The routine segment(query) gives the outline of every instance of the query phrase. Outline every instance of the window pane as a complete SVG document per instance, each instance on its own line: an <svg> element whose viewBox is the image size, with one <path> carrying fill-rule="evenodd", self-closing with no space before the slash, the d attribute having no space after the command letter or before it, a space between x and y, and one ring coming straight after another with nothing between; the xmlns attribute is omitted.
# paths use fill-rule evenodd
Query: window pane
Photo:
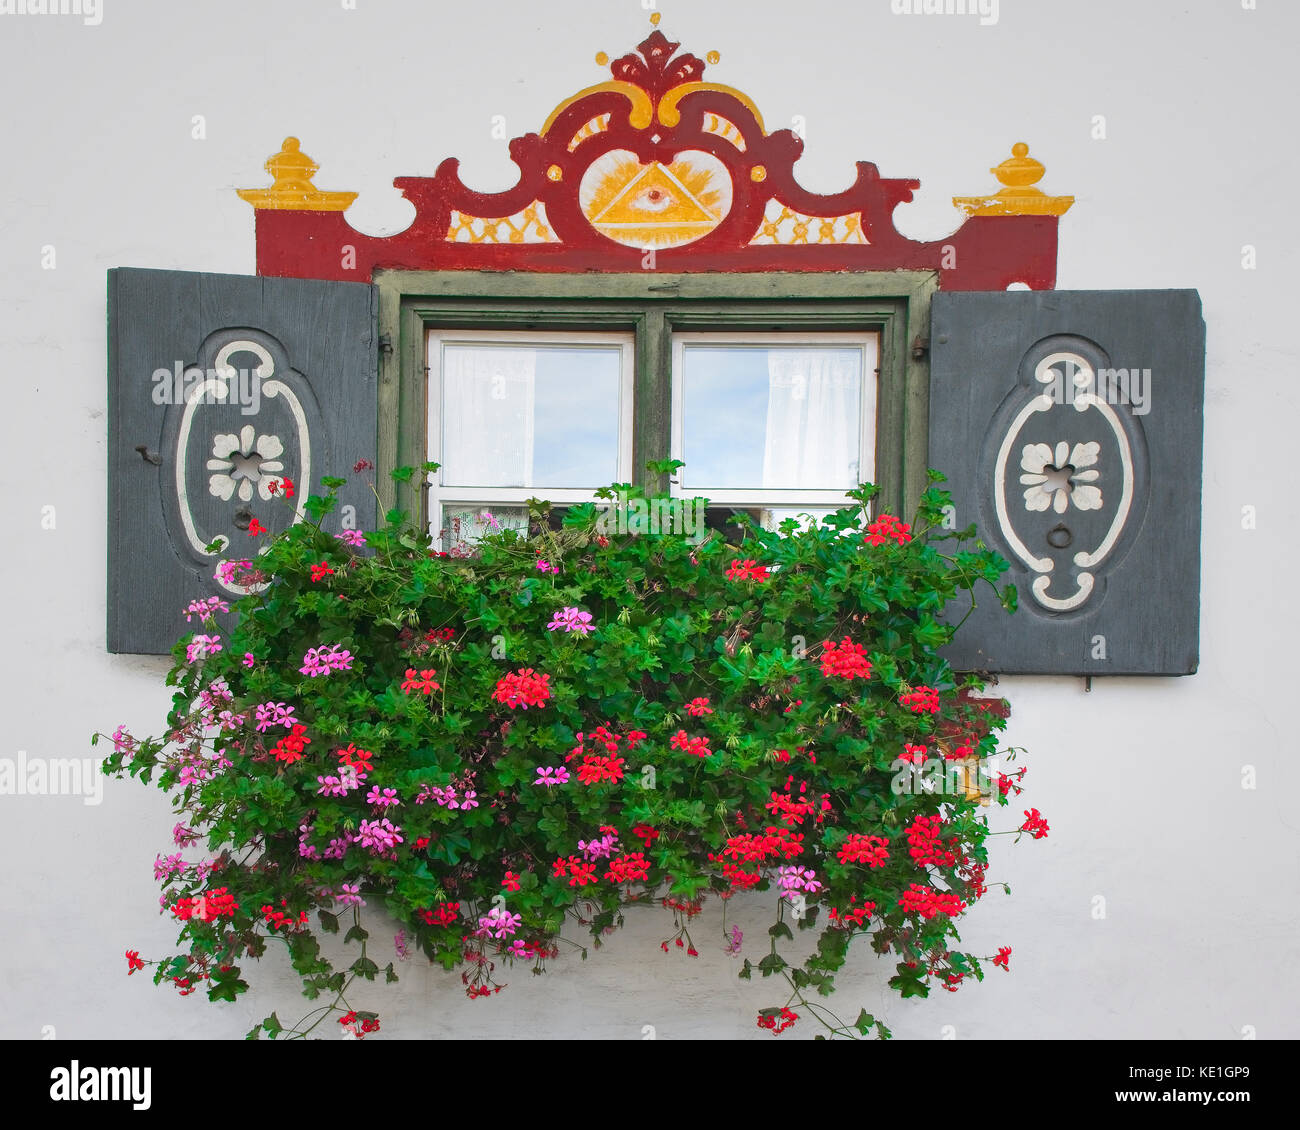
<svg viewBox="0 0 1300 1130"><path fill-rule="evenodd" d="M619 437L619 395L623 351L618 345L528 345L441 342L439 363L442 391L442 483L449 486L570 488L603 486L617 480Z"/></svg>
<svg viewBox="0 0 1300 1130"><path fill-rule="evenodd" d="M488 534L511 528L525 535L529 525L527 506L501 506L485 504L474 507L448 505L443 508L443 520L440 535L440 546L443 551L456 555L468 552L479 539Z"/></svg>
<svg viewBox="0 0 1300 1130"><path fill-rule="evenodd" d="M859 482L861 397L864 372L864 349L853 345L757 346L686 342L682 348L683 444L683 484L690 489L848 489Z"/></svg>
<svg viewBox="0 0 1300 1130"><path fill-rule="evenodd" d="M798 530L802 531L821 524L823 519L835 511L829 508L814 509L803 507L793 507L761 510L760 523L765 529L777 531L784 520L791 519L797 522Z"/></svg>
<svg viewBox="0 0 1300 1130"><path fill-rule="evenodd" d="M825 518L834 513L836 508L799 506L772 508L757 506L719 505L707 507L705 523L709 529L715 529L730 537L738 536L743 528L741 516L747 517L764 529L778 531L781 523L787 519L794 519L798 524L798 530L805 530L814 525L820 525Z"/></svg>

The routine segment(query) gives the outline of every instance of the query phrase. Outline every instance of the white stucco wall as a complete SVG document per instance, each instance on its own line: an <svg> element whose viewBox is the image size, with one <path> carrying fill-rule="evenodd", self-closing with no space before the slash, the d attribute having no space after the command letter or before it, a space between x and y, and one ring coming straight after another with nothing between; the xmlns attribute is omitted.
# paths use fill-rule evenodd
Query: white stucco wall
<svg viewBox="0 0 1300 1130"><path fill-rule="evenodd" d="M919 199L896 213L906 234L933 239L957 226L949 197L992 190L990 169L1021 139L1047 166L1046 191L1078 197L1061 224L1059 288L1199 287L1208 324L1201 667L1194 678L1138 680L1007 679L1012 743L1029 749L1026 800L1049 818L1050 839L995 847L990 877L1011 882L1013 898L992 894L967 917L962 937L974 953L1012 945L1012 972L924 1001L898 1001L883 985L892 968L866 950L840 978L836 1001L850 1018L863 1003L907 1038L1087 1037L1300 1037L1296 1008L1295 722L1286 646L1297 624L1287 582L1297 541L1290 438L1300 400L1296 382L1294 70L1300 8L1272 0L1246 11L1239 0L1002 0L996 25L968 16L892 16L889 0L681 0L667 6L662 30L695 53L722 52L710 76L749 92L773 129L806 119L803 183L822 192L847 185L856 159L875 160L884 176L919 176ZM163 661L105 654L105 272L116 265L252 273L254 215L233 189L265 184L262 163L289 133L323 166L319 187L363 191L351 215L366 232L399 230L410 214L389 183L459 155L467 182L497 190L513 180L504 142L491 137L492 115L504 115L509 136L537 129L554 103L601 78L594 52L624 53L650 29L639 0L481 0L474 4L321 0L106 0L98 27L72 17L0 16L0 375L5 403L0 495L5 501L2 757L87 757L93 729L157 732L168 704ZM251 969L259 991L224 1006L126 978L123 950L170 953L175 931L158 915L151 863L175 822L163 797L132 782L109 782L98 807L74 797L0 797L0 1037L237 1037L274 1006L286 1020L308 1009L282 968ZM645 910L586 963L566 958L544 979L520 974L499 998L467 1002L455 975L411 967L402 985L358 993L396 1035L640 1038L647 1023L662 1037L769 1037L754 1028L754 1010L777 1001L776 987L740 982L705 919L699 960L658 951L667 916ZM758 899L740 906L741 922L761 936L768 918ZM1257 247L1258 269L1242 270L1242 245ZM1257 529L1242 530L1242 506L1256 507ZM206 117L206 140L191 138L193 115ZM1106 115L1106 140L1091 137L1095 114ZM56 528L42 529L44 506L55 506ZM1017 808L994 816L1012 828ZM1259 787L1242 789L1247 764Z"/></svg>

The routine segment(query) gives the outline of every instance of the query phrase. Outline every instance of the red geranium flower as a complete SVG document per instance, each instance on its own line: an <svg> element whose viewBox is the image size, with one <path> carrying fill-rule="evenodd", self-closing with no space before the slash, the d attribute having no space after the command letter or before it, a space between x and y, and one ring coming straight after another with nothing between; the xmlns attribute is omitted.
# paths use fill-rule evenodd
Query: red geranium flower
<svg viewBox="0 0 1300 1130"><path fill-rule="evenodd" d="M649 864L642 852L625 854L610 860L609 868L605 874L605 878L619 884L640 880L647 880Z"/></svg>
<svg viewBox="0 0 1300 1130"><path fill-rule="evenodd" d="M727 862L722 865L723 877L727 879L734 890L747 890L757 885L762 879L762 873L758 871L747 871L733 863Z"/></svg>
<svg viewBox="0 0 1300 1130"><path fill-rule="evenodd" d="M357 748L352 742L347 747L338 751L339 761L359 771L370 773L373 769L372 761L374 754L370 751Z"/></svg>
<svg viewBox="0 0 1300 1130"><path fill-rule="evenodd" d="M711 755L713 751L709 749L709 739L705 737L690 738L684 730L679 730L670 740L670 746L703 758Z"/></svg>
<svg viewBox="0 0 1300 1130"><path fill-rule="evenodd" d="M757 1026L772 1031L774 1035L778 1035L783 1031L794 1024L799 1018L798 1014L786 1007L781 1009L779 1015L773 1010L758 1013Z"/></svg>
<svg viewBox="0 0 1300 1130"><path fill-rule="evenodd" d="M604 782L617 782L625 776L623 770L624 758L587 754L577 769L578 779L585 785L592 785Z"/></svg>
<svg viewBox="0 0 1300 1130"><path fill-rule="evenodd" d="M911 763L917 766L921 766L927 758L928 750L926 745L905 744L905 752L898 757L898 760Z"/></svg>
<svg viewBox="0 0 1300 1130"><path fill-rule="evenodd" d="M1003 773L998 773L998 785L1001 795L1007 795L1013 791L1017 795L1023 791L1018 783L1027 771L1026 767L1009 774Z"/></svg>
<svg viewBox="0 0 1300 1130"><path fill-rule="evenodd" d="M803 833L791 833L786 827L770 827L759 833L743 833L729 838L721 853L738 861L757 862L772 857L781 856L788 860L803 852Z"/></svg>
<svg viewBox="0 0 1300 1130"><path fill-rule="evenodd" d="M596 867L595 863L589 863L575 857L570 857L569 862L570 886L583 886L597 883Z"/></svg>
<svg viewBox="0 0 1300 1130"><path fill-rule="evenodd" d="M739 560L735 558L724 574L731 580L752 580L762 582L771 579L766 566L758 565L754 559Z"/></svg>
<svg viewBox="0 0 1300 1130"><path fill-rule="evenodd" d="M531 706L542 706L553 695L549 683L549 674L538 675L531 669L522 669L505 676L498 681L493 697L497 701L505 704L512 709L521 706L526 710Z"/></svg>
<svg viewBox="0 0 1300 1130"><path fill-rule="evenodd" d="M877 547L892 538L896 540L899 545L907 544L911 539L910 524L901 523L891 515L882 514L879 518L867 526L867 531L863 541Z"/></svg>
<svg viewBox="0 0 1300 1130"><path fill-rule="evenodd" d="M305 737L306 725L297 724L292 727L291 734L284 737L272 747L271 753L280 761L286 764L291 764L303 758L303 747L311 743L311 739Z"/></svg>
<svg viewBox="0 0 1300 1130"><path fill-rule="evenodd" d="M898 903L905 913L914 913L927 920L939 914L954 916L966 909L966 904L956 895L911 883Z"/></svg>
<svg viewBox="0 0 1300 1130"><path fill-rule="evenodd" d="M405 673L405 679L401 685L402 691L407 694L418 692L428 696L435 690L442 690L440 684L435 681L436 669L425 669L418 672L413 668L408 668Z"/></svg>
<svg viewBox="0 0 1300 1130"><path fill-rule="evenodd" d="M448 926L457 920L459 913L459 903L443 902L438 905L437 910L423 909L418 910L417 914L426 924Z"/></svg>
<svg viewBox="0 0 1300 1130"><path fill-rule="evenodd" d="M888 840L881 837L854 833L849 835L845 842L840 846L838 854L841 863L860 863L872 868L884 866L889 857Z"/></svg>
<svg viewBox="0 0 1300 1130"><path fill-rule="evenodd" d="M912 691L904 693L899 698L900 705L906 706L914 713L938 713L940 708L938 693L936 689L926 686L919 686Z"/></svg>
<svg viewBox="0 0 1300 1130"><path fill-rule="evenodd" d="M1025 811L1026 821L1019 830L1030 832L1034 839L1045 838L1050 829L1045 819L1037 809L1035 808Z"/></svg>
<svg viewBox="0 0 1300 1130"><path fill-rule="evenodd" d="M945 845L940 833L945 823L937 816L918 815L905 832L909 847L909 853L914 862L922 866L932 866L951 867L957 862L957 851L960 841L958 837L954 837Z"/></svg>
<svg viewBox="0 0 1300 1130"><path fill-rule="evenodd" d="M866 658L866 650L863 645L854 643L846 636L839 644L829 641L824 642L821 660L821 671L824 676L836 676L851 680L856 677L871 679L872 665Z"/></svg>

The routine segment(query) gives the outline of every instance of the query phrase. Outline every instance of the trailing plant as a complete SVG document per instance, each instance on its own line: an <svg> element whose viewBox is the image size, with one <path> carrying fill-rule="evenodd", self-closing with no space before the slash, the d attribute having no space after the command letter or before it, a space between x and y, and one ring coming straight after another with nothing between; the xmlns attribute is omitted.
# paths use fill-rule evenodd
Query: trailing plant
<svg viewBox="0 0 1300 1130"><path fill-rule="evenodd" d="M595 947L638 905L667 911L662 952L698 955L698 915L708 899L723 903L723 946L741 959L739 976L773 978L784 987L756 1022L777 1034L807 1016L833 1035L889 1037L886 1025L864 1011L848 1021L827 1002L854 941L894 959L891 986L905 998L983 978L986 959L958 949L957 919L989 889L986 802L1018 795L1024 770L978 773L1008 715L1004 701L985 696L980 678L955 675L937 652L954 630L944 606L986 584L1013 611L1016 590L995 588L1007 564L964 531L943 528L947 496L934 472L912 524L872 511L873 486L851 491L847 507L805 528L790 520L773 532L747 522L736 539L699 529L650 533L656 502L624 483L555 519L537 502L530 533L494 532L463 557L440 552L397 511L377 531L324 532L342 479L306 501L306 518L269 542L257 523L248 560L223 563L224 578L248 591L232 607L215 596L189 606L199 630L176 645L173 704L163 737L138 739L119 726L104 771L154 783L175 798L175 852L155 861L165 909L179 924L179 953L149 962L128 951L129 973L153 964L155 981L230 1002L247 989L245 963L283 945L309 999L325 1002L288 1027L273 1013L248 1035L303 1036L328 1019L358 1037L379 1028L378 1016L349 1002L356 980L398 979L393 960L380 967L361 910L381 907L400 924L395 958L417 951L460 975L470 997L500 993L509 970L541 972L585 931ZM766 894L774 920L758 953L725 921L727 899L749 890ZM354 955L340 968L323 953L319 934L341 932ZM1011 834L1048 832L1033 809ZM191 862L183 850L203 841L209 856ZM792 956L801 930L809 956Z"/></svg>

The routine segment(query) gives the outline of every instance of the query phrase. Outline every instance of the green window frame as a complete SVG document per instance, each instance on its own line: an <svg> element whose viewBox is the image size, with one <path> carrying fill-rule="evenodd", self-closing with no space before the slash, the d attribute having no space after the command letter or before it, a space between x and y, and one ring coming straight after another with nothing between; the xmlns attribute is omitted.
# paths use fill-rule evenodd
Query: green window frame
<svg viewBox="0 0 1300 1130"><path fill-rule="evenodd" d="M648 472L646 463L671 457L673 335L693 332L876 333L879 337L875 466L882 510L910 515L926 484L929 393L928 342L931 298L938 288L937 271L798 273L552 273L377 270L373 278L378 290L381 351L378 398L378 490L384 509L401 508L428 525L426 497L418 482L395 484L388 473L400 465L418 466L426 457L426 346L429 330L614 331L634 334L633 459L634 478L649 492L667 492L668 477Z"/></svg>

